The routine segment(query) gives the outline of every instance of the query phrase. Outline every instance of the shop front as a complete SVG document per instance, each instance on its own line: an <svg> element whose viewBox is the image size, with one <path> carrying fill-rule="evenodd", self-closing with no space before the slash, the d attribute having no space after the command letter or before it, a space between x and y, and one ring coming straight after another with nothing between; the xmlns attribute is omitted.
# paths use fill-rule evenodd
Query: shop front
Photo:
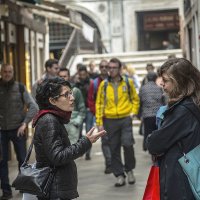
<svg viewBox="0 0 200 200"><path fill-rule="evenodd" d="M138 49L141 50L149 50L170 49L176 49L180 48L180 30L179 19L178 10L166 10L162 11L158 11L138 12L137 14L138 36Z"/></svg>
<svg viewBox="0 0 200 200"><path fill-rule="evenodd" d="M4 63L8 63L13 65L15 73L15 79L24 83L27 87L30 92L32 83L34 82L32 74L33 74L36 67L39 71L43 71L43 66L45 59L44 55L45 47L44 43L45 41L43 38L45 37L46 31L45 23L41 21L34 21L33 15L21 6L9 1L4 2L6 3L0 4L1 8L3 8L7 11L3 13L5 14L0 15L0 22L1 26L0 30L1 32L0 47L0 64ZM38 34L42 35L42 38L39 37L40 41L36 39ZM41 40L43 44L42 47L42 51L40 46ZM39 55L37 54L41 51L44 52ZM32 46L38 47L33 49ZM40 63L36 62L41 59Z"/></svg>

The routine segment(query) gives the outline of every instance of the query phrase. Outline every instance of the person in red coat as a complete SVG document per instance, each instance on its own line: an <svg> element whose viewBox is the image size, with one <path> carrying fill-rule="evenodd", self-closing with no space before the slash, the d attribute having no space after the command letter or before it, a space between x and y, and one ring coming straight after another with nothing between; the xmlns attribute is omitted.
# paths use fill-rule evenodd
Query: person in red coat
<svg viewBox="0 0 200 200"><path fill-rule="evenodd" d="M96 97L98 89L99 86L102 81L108 77L108 73L107 68L108 62L105 60L101 60L100 64L99 65L100 75L91 82L90 83L89 89L88 93L87 104L90 110L94 115L95 117L95 107ZM108 136L107 135L104 137L102 137L102 150L105 160L105 169L104 173L106 174L110 174L111 172L111 167L110 169L111 163L111 154L109 145Z"/></svg>

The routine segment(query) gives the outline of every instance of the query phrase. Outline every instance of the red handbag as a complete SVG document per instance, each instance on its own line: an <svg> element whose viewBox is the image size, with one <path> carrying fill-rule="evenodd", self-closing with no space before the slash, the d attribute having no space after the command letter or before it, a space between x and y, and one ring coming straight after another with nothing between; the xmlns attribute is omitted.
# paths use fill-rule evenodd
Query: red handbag
<svg viewBox="0 0 200 200"><path fill-rule="evenodd" d="M143 197L143 200L160 200L160 191L159 174L159 167L155 165L154 164L151 168L147 182L147 183Z"/></svg>

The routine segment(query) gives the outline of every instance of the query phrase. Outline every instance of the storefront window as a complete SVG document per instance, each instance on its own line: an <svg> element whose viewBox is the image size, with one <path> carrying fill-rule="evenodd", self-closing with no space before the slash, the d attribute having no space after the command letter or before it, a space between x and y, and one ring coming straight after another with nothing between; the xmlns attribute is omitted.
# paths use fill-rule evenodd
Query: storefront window
<svg viewBox="0 0 200 200"><path fill-rule="evenodd" d="M179 35L179 19L178 10L168 10L170 11L149 12L144 12L138 13L138 37L139 35L138 41L139 45L138 43L139 50L148 50L169 49L173 49L180 48Z"/></svg>

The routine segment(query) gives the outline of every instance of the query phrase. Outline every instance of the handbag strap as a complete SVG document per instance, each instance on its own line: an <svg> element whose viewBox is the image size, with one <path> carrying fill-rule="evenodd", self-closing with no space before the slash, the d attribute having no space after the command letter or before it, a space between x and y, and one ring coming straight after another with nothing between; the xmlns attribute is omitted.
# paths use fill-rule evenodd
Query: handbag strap
<svg viewBox="0 0 200 200"><path fill-rule="evenodd" d="M33 145L34 137L33 137L30 145L28 150L24 161L22 165L22 167L26 165L27 165L28 161L29 161L30 157L33 147Z"/></svg>
<svg viewBox="0 0 200 200"><path fill-rule="evenodd" d="M31 155L33 147L34 142L34 138L33 136L31 143L29 147L24 161L21 166L23 167L27 165ZM50 167L55 171L56 169L55 165L53 166Z"/></svg>
<svg viewBox="0 0 200 200"><path fill-rule="evenodd" d="M199 107L195 104L196 109L191 109L187 104L185 105L181 105L184 106L191 114L192 112L193 116L195 116L196 119L199 123L200 125L200 111ZM178 143L178 145L182 152L184 156L185 160L185 162L188 162L188 160L184 151L184 147L182 142L181 139Z"/></svg>
<svg viewBox="0 0 200 200"><path fill-rule="evenodd" d="M193 114L199 123L200 125L200 111L199 107L195 104L196 109L191 109L188 105L187 107L187 103L186 105L182 105Z"/></svg>

